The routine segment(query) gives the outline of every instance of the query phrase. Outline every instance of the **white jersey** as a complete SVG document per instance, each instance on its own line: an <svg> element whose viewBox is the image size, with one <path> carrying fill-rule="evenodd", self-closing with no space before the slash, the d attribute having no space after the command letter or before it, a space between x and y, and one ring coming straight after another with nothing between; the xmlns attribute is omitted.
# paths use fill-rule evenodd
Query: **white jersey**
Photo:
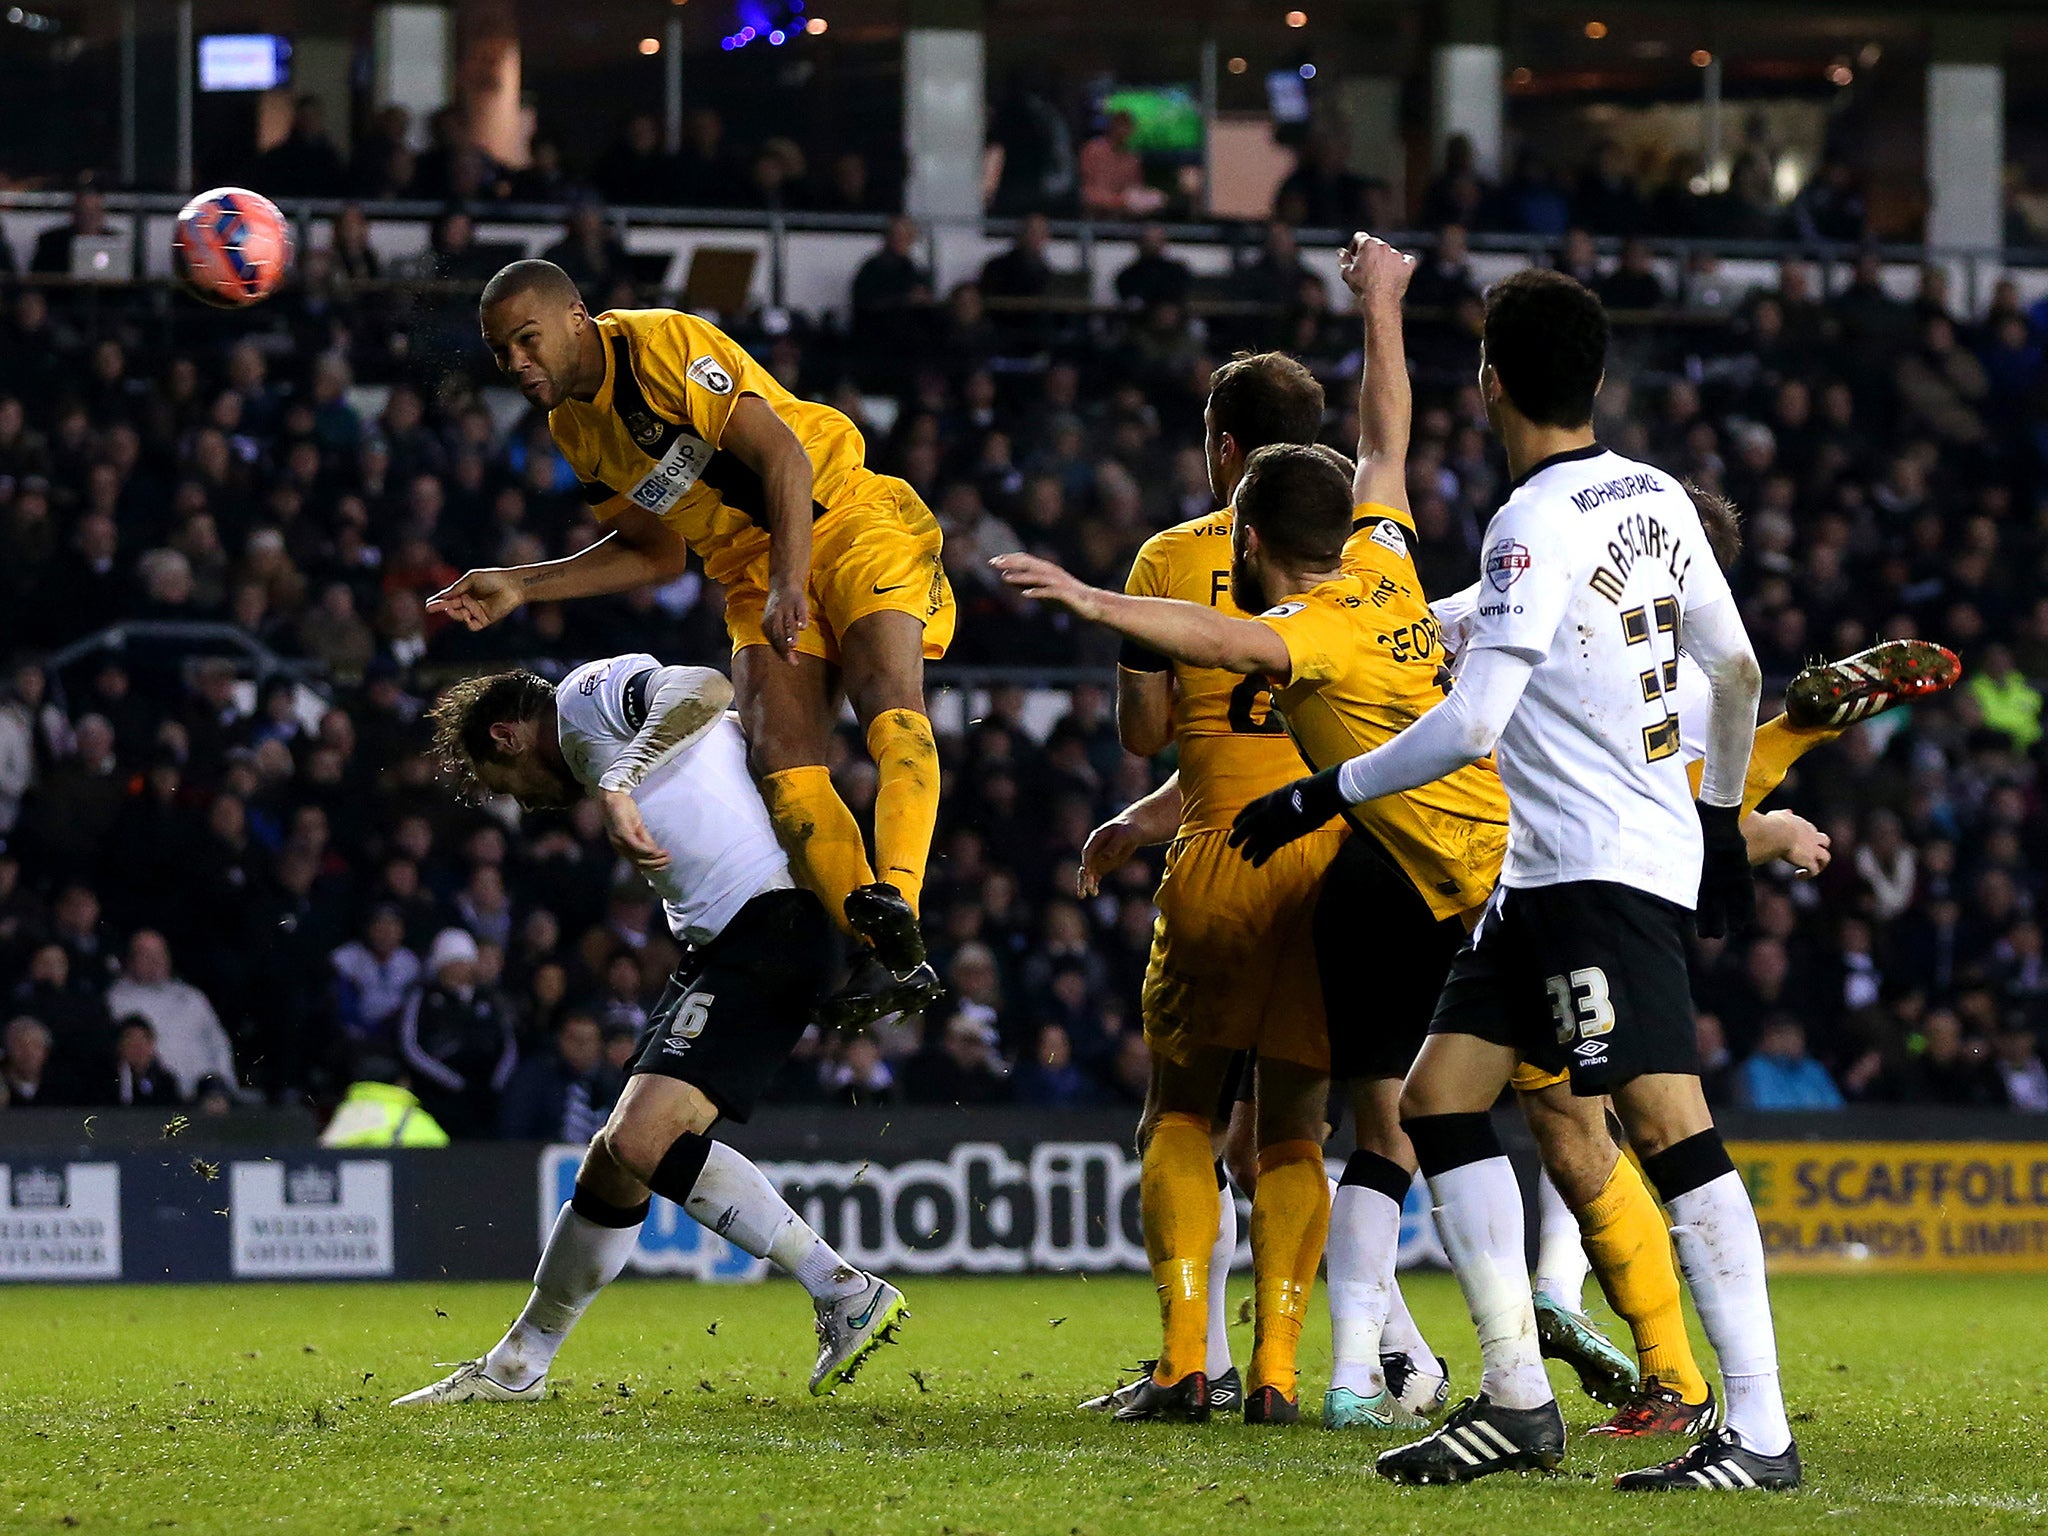
<svg viewBox="0 0 2048 1536"><path fill-rule="evenodd" d="M1513 889L1591 880L1625 884L1690 908L1697 900L1703 843L1684 760L1676 700L1683 615L1731 597L1689 496L1673 476L1595 446L1550 458L1521 480L1492 521L1483 542L1482 579L1466 645L1511 651L1533 661L1535 670L1495 750L1510 805L1510 834L1501 883Z"/></svg>
<svg viewBox="0 0 2048 1536"><path fill-rule="evenodd" d="M672 860L666 869L646 878L663 901L671 931L688 942L701 945L716 937L745 903L763 891L791 887L788 863L747 765L747 744L736 720L728 715L682 752L657 766L632 793L651 838ZM652 654L636 653L591 662L570 673L556 688L557 731L564 758L576 781L590 794L644 724L649 676L663 665Z"/></svg>

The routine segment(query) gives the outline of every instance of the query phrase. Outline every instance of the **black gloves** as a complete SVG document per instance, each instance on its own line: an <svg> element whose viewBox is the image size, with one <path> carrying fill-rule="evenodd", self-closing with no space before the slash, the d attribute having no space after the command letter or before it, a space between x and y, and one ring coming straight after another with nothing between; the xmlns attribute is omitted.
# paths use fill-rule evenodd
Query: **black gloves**
<svg viewBox="0 0 2048 1536"><path fill-rule="evenodd" d="M1740 829L1741 807L1718 807L1696 801L1705 846L1696 914L1696 930L1701 938L1718 938L1750 928L1755 919L1755 895L1746 841Z"/></svg>
<svg viewBox="0 0 2048 1536"><path fill-rule="evenodd" d="M1346 808L1337 780L1338 768L1333 766L1258 798L1238 812L1227 842L1256 867L1263 866L1279 848L1325 825Z"/></svg>

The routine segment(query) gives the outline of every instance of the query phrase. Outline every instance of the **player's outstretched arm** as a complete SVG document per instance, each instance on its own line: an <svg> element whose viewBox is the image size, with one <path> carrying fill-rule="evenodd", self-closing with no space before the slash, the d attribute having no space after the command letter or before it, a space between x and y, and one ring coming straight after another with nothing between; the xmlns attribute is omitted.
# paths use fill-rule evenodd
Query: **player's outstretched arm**
<svg viewBox="0 0 2048 1536"><path fill-rule="evenodd" d="M474 632L501 620L527 601L555 601L616 593L671 579L686 567L688 546L654 515L636 507L618 514L613 532L572 556L518 567L473 569L424 604L429 612L445 612Z"/></svg>
<svg viewBox="0 0 2048 1536"><path fill-rule="evenodd" d="M1364 343L1358 402L1360 433L1353 487L1354 501L1408 510L1406 463L1412 424L1412 394L1403 338L1402 303L1415 267L1414 258L1361 231L1339 256L1340 271L1363 317Z"/></svg>
<svg viewBox="0 0 2048 1536"><path fill-rule="evenodd" d="M1007 583L1032 600L1057 603L1087 621L1098 623L1163 655L1186 664L1252 675L1290 676L1292 664L1285 643L1271 627L1249 619L1231 617L1196 603L1161 598L1135 597L1088 586L1053 562L1020 553L997 556L991 562Z"/></svg>
<svg viewBox="0 0 2048 1536"><path fill-rule="evenodd" d="M719 443L763 479L770 544L769 586L762 619L762 630L779 656L793 663L798 634L809 625L808 586L812 554L814 467L801 442L763 398L746 394L735 404Z"/></svg>
<svg viewBox="0 0 2048 1536"><path fill-rule="evenodd" d="M1491 753L1519 701L1535 664L1526 655L1485 646L1471 652L1449 697L1380 747L1253 800L1235 819L1229 841L1254 865L1262 865L1276 850L1327 823L1345 808L1430 783Z"/></svg>
<svg viewBox="0 0 2048 1536"><path fill-rule="evenodd" d="M1171 841L1179 827L1183 804L1177 770L1159 787L1095 829L1086 840L1076 877L1077 893L1085 899L1099 894L1102 879L1124 866L1140 848Z"/></svg>

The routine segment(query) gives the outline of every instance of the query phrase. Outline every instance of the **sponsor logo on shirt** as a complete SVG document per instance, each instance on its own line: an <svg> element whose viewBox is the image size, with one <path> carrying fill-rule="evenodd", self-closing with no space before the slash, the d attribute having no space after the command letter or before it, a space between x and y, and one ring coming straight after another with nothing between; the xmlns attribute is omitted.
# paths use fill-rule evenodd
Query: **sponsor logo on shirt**
<svg viewBox="0 0 2048 1536"><path fill-rule="evenodd" d="M1407 557L1408 551L1404 536L1398 526L1390 520L1381 520L1369 536L1370 541L1383 547L1403 558Z"/></svg>
<svg viewBox="0 0 2048 1536"><path fill-rule="evenodd" d="M731 393L734 387L734 379L712 358L707 356L694 359L687 368L687 377L712 393L723 396Z"/></svg>
<svg viewBox="0 0 2048 1536"><path fill-rule="evenodd" d="M1293 601L1277 605L1263 612L1259 617L1267 619L1279 619L1288 617L1303 611L1306 605L1302 602Z"/></svg>
<svg viewBox="0 0 2048 1536"><path fill-rule="evenodd" d="M1484 569L1488 582L1496 591L1505 592L1530 567L1531 561L1527 547L1518 541L1504 538L1489 549L1484 562Z"/></svg>
<svg viewBox="0 0 2048 1536"><path fill-rule="evenodd" d="M706 441L692 433L685 431L679 434L667 452L647 474L627 492L628 499L649 512L661 513L670 509L695 485L715 452Z"/></svg>

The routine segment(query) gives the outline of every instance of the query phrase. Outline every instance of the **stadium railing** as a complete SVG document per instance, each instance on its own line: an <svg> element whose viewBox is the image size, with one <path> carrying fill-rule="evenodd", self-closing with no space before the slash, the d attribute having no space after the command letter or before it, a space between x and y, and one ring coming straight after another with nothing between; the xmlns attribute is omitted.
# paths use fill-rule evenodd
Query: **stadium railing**
<svg viewBox="0 0 2048 1536"><path fill-rule="evenodd" d="M607 215L625 231L629 255L669 258L659 287L680 294L694 250L709 239L757 254L752 303L815 312L844 309L852 274L873 250L890 217L877 214L819 214L794 211L614 206ZM1678 292L1694 257L1712 256L1728 288L1770 286L1779 261L1815 263L1824 295L1846 286L1862 254L1879 256L1887 288L1909 298L1924 264L1947 267L1957 304L1967 313L1981 312L1998 277L2012 275L2028 302L2048 295L2048 248L1947 247L1916 244L1729 240L1651 236L1646 239L1667 286ZM1140 222L1053 220L1050 258L1055 269L1079 276L1093 301L1114 304L1113 276L1136 255ZM1021 220L920 220L926 262L941 290L977 275L984 260L1011 244ZM171 235L181 198L168 194L108 193L109 225L134 240L134 275L169 279ZM1266 225L1255 221L1170 225L1171 248L1203 278L1224 278L1258 256ZM516 245L519 254L536 255L560 238L569 205L495 202L469 205L479 246ZM420 258L428 249L432 224L448 207L427 201L359 203L370 221L373 246L387 262ZM65 194L0 191L0 228L24 264L37 234L68 219L72 200ZM1525 264L1553 262L1563 242L1558 237L1487 233L1470 235L1475 268L1485 282ZM279 201L306 237L324 244L326 224L352 200L281 197ZM1335 282L1335 252L1352 232L1304 227L1295 231L1306 262ZM1388 232L1388 238L1412 251L1434 249L1435 231ZM1611 255L1622 242L1608 237L1595 242L1602 255Z"/></svg>

